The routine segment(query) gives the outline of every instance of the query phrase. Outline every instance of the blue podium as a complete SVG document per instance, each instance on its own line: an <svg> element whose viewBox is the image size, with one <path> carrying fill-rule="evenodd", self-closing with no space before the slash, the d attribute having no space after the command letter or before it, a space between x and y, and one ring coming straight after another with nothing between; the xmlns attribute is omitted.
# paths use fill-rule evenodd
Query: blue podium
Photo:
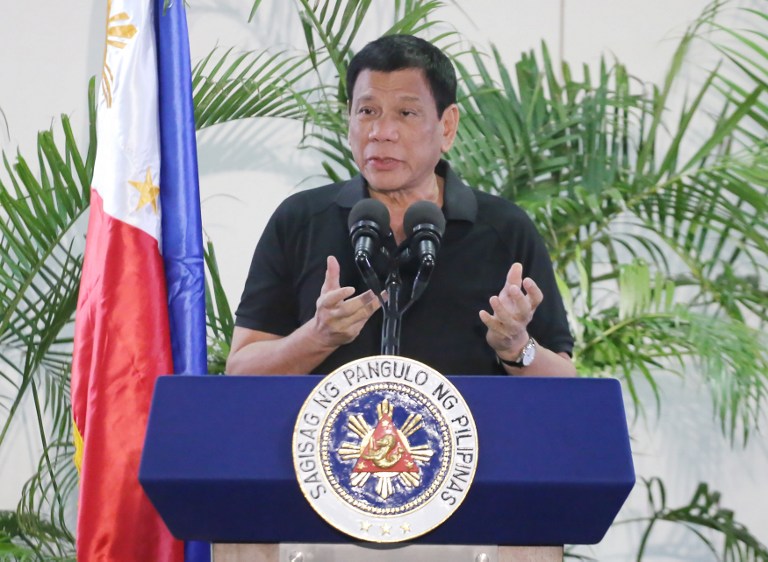
<svg viewBox="0 0 768 562"><path fill-rule="evenodd" d="M595 544L602 539L634 485L635 477L620 384L612 379L451 376L451 380L467 402L476 422L479 445L478 469L468 496L451 518L434 530L414 540L415 545L534 545ZM140 484L176 538L223 543L349 543L353 541L318 517L301 493L295 477L290 449L298 410L321 378L313 376L165 376L158 379L151 409L139 476Z"/></svg>

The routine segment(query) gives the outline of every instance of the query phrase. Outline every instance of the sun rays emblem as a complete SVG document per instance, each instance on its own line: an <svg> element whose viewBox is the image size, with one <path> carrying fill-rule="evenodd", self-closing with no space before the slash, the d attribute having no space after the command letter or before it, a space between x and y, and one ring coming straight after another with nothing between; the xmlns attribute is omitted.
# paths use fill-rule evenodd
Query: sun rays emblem
<svg viewBox="0 0 768 562"><path fill-rule="evenodd" d="M114 82L114 76L110 67L107 61L107 54L110 47L119 49L123 49L136 34L138 30L135 26L129 23L123 23L131 18L125 11L112 15L111 10L112 4L112 0L108 0L107 5L107 37L104 51L104 55L101 86L104 99L107 107L111 107L112 103L112 93Z"/></svg>
<svg viewBox="0 0 768 562"><path fill-rule="evenodd" d="M397 478L399 482L405 486L413 488L421 483L421 475L418 464L428 462L433 453L428 445L409 446L408 438L422 427L422 419L420 415L411 413L399 430L393 422L393 406L386 399L377 406L378 422L373 429L360 413L349 417L348 428L362 439L358 444L344 442L339 449L339 454L343 461L357 459L352 471L350 481L353 486L363 487L372 475L376 480L375 491L384 500L393 493L393 479Z"/></svg>

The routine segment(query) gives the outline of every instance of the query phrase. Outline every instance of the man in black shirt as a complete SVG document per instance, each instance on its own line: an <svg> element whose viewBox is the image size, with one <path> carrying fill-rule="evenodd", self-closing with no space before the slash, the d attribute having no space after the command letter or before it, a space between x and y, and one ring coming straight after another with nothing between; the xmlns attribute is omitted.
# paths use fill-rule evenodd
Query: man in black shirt
<svg viewBox="0 0 768 562"><path fill-rule="evenodd" d="M361 175L351 180L295 194L282 203L271 219L257 247L237 316L227 371L234 374L274 374L327 373L349 361L380 353L381 318L379 298L366 288L355 266L346 222L352 205L366 196L383 202L389 211L392 234L398 245L407 238L402 224L405 212L415 201L430 200L443 210L447 223L436 266L425 294L410 308L403 319L401 354L421 361L445 374L500 374L571 375L576 372L570 358L573 342L544 243L523 211L507 200L473 190L463 184L441 157L453 144L459 122L455 72L449 59L432 44L411 36L387 36L368 44L349 64L347 79L350 118L349 142Z"/></svg>

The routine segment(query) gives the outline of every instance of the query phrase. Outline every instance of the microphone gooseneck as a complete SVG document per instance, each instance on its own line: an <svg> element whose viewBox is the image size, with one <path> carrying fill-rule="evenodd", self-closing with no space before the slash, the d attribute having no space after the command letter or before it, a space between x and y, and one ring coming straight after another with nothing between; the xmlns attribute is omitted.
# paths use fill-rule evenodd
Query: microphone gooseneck
<svg viewBox="0 0 768 562"><path fill-rule="evenodd" d="M354 258L356 265L368 287L380 298L381 285L371 263L374 258L381 248L382 242L390 231L390 218L389 211L383 203L374 199L362 199L351 209L348 221L348 226L351 240L354 251Z"/></svg>
<svg viewBox="0 0 768 562"><path fill-rule="evenodd" d="M410 237L411 252L419 259L419 268L413 283L411 295L411 303L415 302L425 290L436 263L436 258L445 228L446 221L441 209L434 203L427 201L418 201L408 208L404 217L404 228L406 235Z"/></svg>

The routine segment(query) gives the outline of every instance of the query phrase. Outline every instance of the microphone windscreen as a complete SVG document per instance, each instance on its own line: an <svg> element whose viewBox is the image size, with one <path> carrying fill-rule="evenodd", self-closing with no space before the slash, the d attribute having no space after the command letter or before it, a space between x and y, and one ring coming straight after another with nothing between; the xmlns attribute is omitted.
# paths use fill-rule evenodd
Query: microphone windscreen
<svg viewBox="0 0 768 562"><path fill-rule="evenodd" d="M434 226L441 237L444 232L446 222L442 211L434 202L423 200L415 203L406 210L403 221L404 230L407 236L411 234L416 226L420 224L430 224Z"/></svg>
<svg viewBox="0 0 768 562"><path fill-rule="evenodd" d="M380 200L369 198L360 200L351 210L348 220L348 228L351 229L354 225L360 221L371 221L378 225L382 232L388 232L390 223L390 216L387 208Z"/></svg>

